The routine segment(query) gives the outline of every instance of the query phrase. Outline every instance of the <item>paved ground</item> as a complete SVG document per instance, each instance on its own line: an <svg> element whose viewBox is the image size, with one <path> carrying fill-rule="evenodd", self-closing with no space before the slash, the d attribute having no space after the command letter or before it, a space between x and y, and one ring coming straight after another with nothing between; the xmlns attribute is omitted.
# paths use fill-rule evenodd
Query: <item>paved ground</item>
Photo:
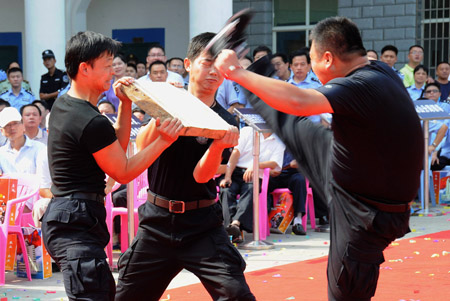
<svg viewBox="0 0 450 301"><path fill-rule="evenodd" d="M266 241L272 242L276 245L274 249L253 251L240 250L247 263L247 272L300 261L320 257L328 254L329 234L321 232L316 232L309 230L307 236L297 236L289 234L271 234ZM45 280L34 280L30 282L25 279L17 278L13 272L6 272L6 285L0 288L0 297L2 301L5 297L9 300L67 300L62 282L62 277L61 273L54 273L53 277ZM413 237L446 230L450 230L450 207L445 207L439 206L438 209L444 213L444 215L434 216L412 216L410 224L412 231L405 237ZM170 284L169 288L173 288L199 282L198 279L187 271L182 271ZM252 235L248 233L245 237L246 241L252 241ZM113 274L117 279L117 272Z"/></svg>

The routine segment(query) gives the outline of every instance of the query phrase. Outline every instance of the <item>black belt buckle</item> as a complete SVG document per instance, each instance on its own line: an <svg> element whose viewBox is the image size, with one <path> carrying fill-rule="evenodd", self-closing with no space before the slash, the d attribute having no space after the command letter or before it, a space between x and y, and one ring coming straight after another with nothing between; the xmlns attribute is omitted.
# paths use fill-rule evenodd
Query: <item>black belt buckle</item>
<svg viewBox="0 0 450 301"><path fill-rule="evenodd" d="M183 201L179 201L171 200L169 202L169 212L174 213L178 213L178 214L186 212L185 211L185 204Z"/></svg>

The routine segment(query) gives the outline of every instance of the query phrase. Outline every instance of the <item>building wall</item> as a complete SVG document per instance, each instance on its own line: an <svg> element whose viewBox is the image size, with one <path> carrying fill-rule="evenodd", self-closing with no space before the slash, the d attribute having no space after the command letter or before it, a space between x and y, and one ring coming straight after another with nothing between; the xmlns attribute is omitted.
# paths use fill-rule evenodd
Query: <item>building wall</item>
<svg viewBox="0 0 450 301"><path fill-rule="evenodd" d="M338 15L351 18L357 24L361 31L365 49L374 49L380 54L382 47L389 44L396 46L399 50L398 59L396 66L399 70L407 61L407 57L409 47L415 44L420 44L417 15L417 0L339 0L338 5Z"/></svg>
<svg viewBox="0 0 450 301"><path fill-rule="evenodd" d="M272 14L273 9L272 0L233 0L233 12L235 13L245 8L252 8L255 14L248 28L249 38L247 42L252 51L256 46L261 45L265 45L272 49L272 26L273 22L272 18L273 12Z"/></svg>
<svg viewBox="0 0 450 301"><path fill-rule="evenodd" d="M157 28L165 28L165 40L166 56L169 58L174 56L185 57L189 38L189 1L183 0L127 0L126 2L119 0L95 0L90 3L87 12L87 29L101 33L108 36L112 36L112 29Z"/></svg>

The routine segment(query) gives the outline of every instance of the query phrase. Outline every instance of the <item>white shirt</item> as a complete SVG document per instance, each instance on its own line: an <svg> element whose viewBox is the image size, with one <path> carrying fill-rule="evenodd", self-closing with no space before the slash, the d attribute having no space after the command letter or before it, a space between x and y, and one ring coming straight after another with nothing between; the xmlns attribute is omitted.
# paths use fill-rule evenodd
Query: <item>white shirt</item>
<svg viewBox="0 0 450 301"><path fill-rule="evenodd" d="M36 136L33 138L29 138L32 140L40 142L47 146L48 142L48 133L42 129L38 128L38 132Z"/></svg>
<svg viewBox="0 0 450 301"><path fill-rule="evenodd" d="M275 161L278 167L273 170L281 171L281 167L283 163L283 158L285 146L275 134L271 134L268 138L264 138L263 134L260 134L260 151L259 160L260 162L269 161ZM246 169L253 166L253 128L246 126L240 130L240 135L238 144L235 148L240 152L240 156L236 166ZM259 175L261 179L264 171L260 169Z"/></svg>
<svg viewBox="0 0 450 301"><path fill-rule="evenodd" d="M184 87L184 80L182 76L180 74L167 70L168 74L168 76L166 82L170 82L170 83L174 82L178 82L180 85ZM152 81L149 76L149 73L146 74L138 79L138 82L143 83Z"/></svg>
<svg viewBox="0 0 450 301"><path fill-rule="evenodd" d="M36 174L40 180L40 188L50 188L51 184L51 181L48 163L47 152L47 147L42 143L32 140L25 136L26 140L24 146L18 151L11 148L10 141L7 142L4 146L0 147L0 170L2 174L11 173L23 173Z"/></svg>

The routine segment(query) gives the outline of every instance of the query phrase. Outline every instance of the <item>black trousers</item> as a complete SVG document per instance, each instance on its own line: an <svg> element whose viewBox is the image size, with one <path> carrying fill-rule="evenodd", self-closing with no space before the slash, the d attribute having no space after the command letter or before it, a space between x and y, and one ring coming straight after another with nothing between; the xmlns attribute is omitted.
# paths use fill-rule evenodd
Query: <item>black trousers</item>
<svg viewBox="0 0 450 301"><path fill-rule="evenodd" d="M328 200L330 211L330 248L327 271L328 281L328 300L370 300L376 289L379 272L379 266L383 261L383 251L391 241L409 232L409 212L401 213L389 213L380 211L357 200L347 193L343 193L337 189L338 185L334 183L331 172L331 154L333 143L332 132L317 124L313 124L308 119L282 113L271 108L263 102L249 96L251 104L266 121L272 129L283 141L294 156L298 163L300 171L310 182L320 199Z"/></svg>
<svg viewBox="0 0 450 301"><path fill-rule="evenodd" d="M103 204L96 201L62 198L54 198L50 203L42 219L42 232L45 246L50 254L62 271L66 293L70 300L114 300L115 290L115 282L108 265L104 249L109 241L109 235L105 220L106 212Z"/></svg>
<svg viewBox="0 0 450 301"><path fill-rule="evenodd" d="M169 213L167 209L158 207L146 201L139 209L140 222L136 237L129 248L119 259L119 278L116 299L125 301L134 300L159 300L172 279L183 269L190 271L198 277L211 296L213 300L256 300L247 284L243 273L246 264L239 252L230 242L229 238L223 226L222 207L217 203L209 207L188 211L182 214Z"/></svg>
<svg viewBox="0 0 450 301"><path fill-rule="evenodd" d="M223 209L224 222L227 227L233 220L239 220L242 229L248 232L253 232L253 182L247 183L242 179L246 169L236 167L231 177L232 181L230 187L220 188L220 199ZM237 195L240 195L238 203L237 201Z"/></svg>

